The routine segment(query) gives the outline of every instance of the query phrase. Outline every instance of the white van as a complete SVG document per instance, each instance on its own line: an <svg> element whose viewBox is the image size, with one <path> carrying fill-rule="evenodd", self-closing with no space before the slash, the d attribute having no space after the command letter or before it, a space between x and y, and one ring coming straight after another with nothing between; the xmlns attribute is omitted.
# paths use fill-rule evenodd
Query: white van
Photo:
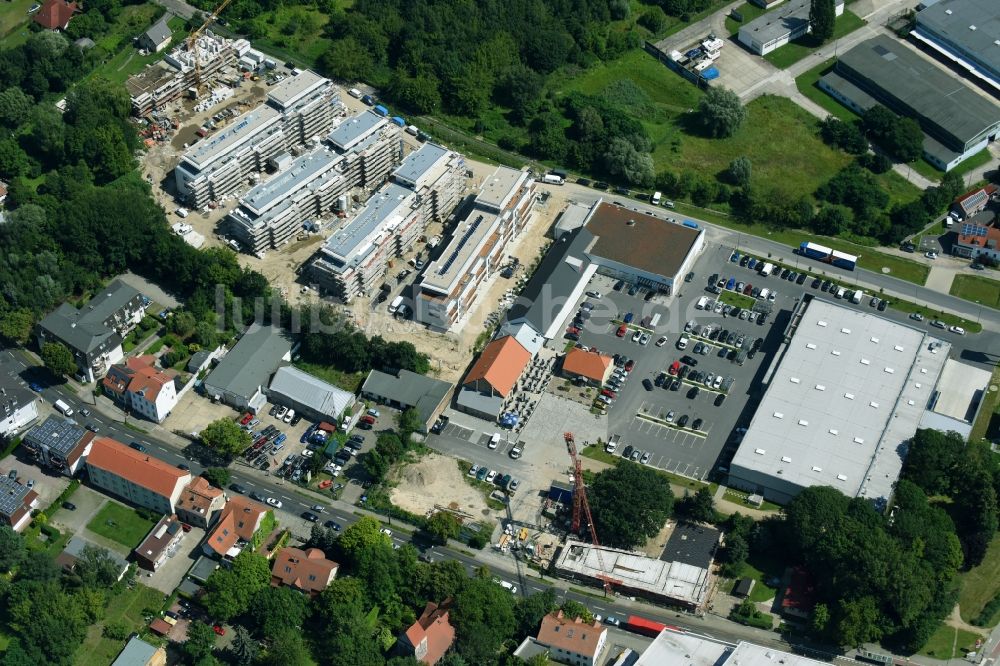
<svg viewBox="0 0 1000 666"><path fill-rule="evenodd" d="M395 314L402 304L404 299L404 298L401 294L393 299L388 308L388 312L391 314Z"/></svg>
<svg viewBox="0 0 1000 666"><path fill-rule="evenodd" d="M74 411L69 405L60 399L61 400L56 400L53 404L54 408L65 416L69 417L73 415Z"/></svg>
<svg viewBox="0 0 1000 666"><path fill-rule="evenodd" d="M654 205L659 205L661 201L662 197L662 193L659 191L655 191L651 198L651 203Z"/></svg>
<svg viewBox="0 0 1000 666"><path fill-rule="evenodd" d="M348 92L350 96L359 99L362 97L362 92L356 88L351 88Z"/></svg>
<svg viewBox="0 0 1000 666"><path fill-rule="evenodd" d="M559 185L563 185L565 181L562 177L554 174L547 174L543 176L542 181L547 184Z"/></svg>
<svg viewBox="0 0 1000 666"><path fill-rule="evenodd" d="M501 435L495 432L492 436L488 444L488 448L493 449L497 448L501 439Z"/></svg>

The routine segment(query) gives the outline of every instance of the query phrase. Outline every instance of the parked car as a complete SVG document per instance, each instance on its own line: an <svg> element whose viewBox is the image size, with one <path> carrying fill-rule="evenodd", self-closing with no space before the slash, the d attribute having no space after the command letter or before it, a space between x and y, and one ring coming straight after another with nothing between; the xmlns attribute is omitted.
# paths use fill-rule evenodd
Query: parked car
<svg viewBox="0 0 1000 666"><path fill-rule="evenodd" d="M658 347L662 347L668 342L668 338L666 336L662 336L656 341L655 345Z"/></svg>
<svg viewBox="0 0 1000 666"><path fill-rule="evenodd" d="M685 414L680 417L677 421L677 425L680 427L684 427L688 424L689 419L688 415Z"/></svg>
<svg viewBox="0 0 1000 666"><path fill-rule="evenodd" d="M142 453L146 452L146 447L141 444L137 442L133 441L128 445L132 448Z"/></svg>
<svg viewBox="0 0 1000 666"><path fill-rule="evenodd" d="M67 501L64 501L61 506L65 509L71 511L77 510L76 509L76 505L71 502Z"/></svg>
<svg viewBox="0 0 1000 666"><path fill-rule="evenodd" d="M696 418L692 423L692 429L696 430L700 430L703 424L703 420L700 418Z"/></svg>
<svg viewBox="0 0 1000 666"><path fill-rule="evenodd" d="M304 511L301 515L302 518L309 522L316 523L319 519L317 515L308 511Z"/></svg>
<svg viewBox="0 0 1000 666"><path fill-rule="evenodd" d="M631 445L627 445L622 452L622 457L627 459L630 458L635 448Z"/></svg>
<svg viewBox="0 0 1000 666"><path fill-rule="evenodd" d="M643 464L648 464L649 461L651 457L651 453L648 451L644 451L640 459L640 463Z"/></svg>
<svg viewBox="0 0 1000 666"><path fill-rule="evenodd" d="M234 483L229 486L230 490L237 493L242 494L247 494L247 489L240 484Z"/></svg>
<svg viewBox="0 0 1000 666"><path fill-rule="evenodd" d="M911 313L909 316L910 320L911 319L919 322L924 320L924 318L922 314L918 313Z"/></svg>
<svg viewBox="0 0 1000 666"><path fill-rule="evenodd" d="M959 335L965 335L966 333L965 329L956 325L951 325L948 330L953 333Z"/></svg>
<svg viewBox="0 0 1000 666"><path fill-rule="evenodd" d="M267 504L276 508L282 508L283 505L281 501L273 497L269 497L265 500Z"/></svg>

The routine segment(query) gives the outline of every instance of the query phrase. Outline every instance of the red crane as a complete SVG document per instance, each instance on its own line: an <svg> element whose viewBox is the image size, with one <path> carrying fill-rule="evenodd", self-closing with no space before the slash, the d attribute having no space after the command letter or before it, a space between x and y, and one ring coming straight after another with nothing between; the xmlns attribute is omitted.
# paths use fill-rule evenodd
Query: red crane
<svg viewBox="0 0 1000 666"><path fill-rule="evenodd" d="M605 567L602 553L586 495L581 459L578 457L573 434L565 431L564 436L568 452L574 464L574 478L572 528L573 533L579 535L582 517L585 517L593 545L598 557L600 574L596 577L603 581L605 595L610 591L612 583L619 585L622 581L605 574Z"/></svg>

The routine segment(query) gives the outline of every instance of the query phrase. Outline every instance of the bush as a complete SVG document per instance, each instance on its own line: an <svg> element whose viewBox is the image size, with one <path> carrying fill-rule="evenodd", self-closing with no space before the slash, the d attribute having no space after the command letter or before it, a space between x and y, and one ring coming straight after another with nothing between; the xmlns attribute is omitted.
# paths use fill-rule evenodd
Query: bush
<svg viewBox="0 0 1000 666"><path fill-rule="evenodd" d="M473 549L480 550L486 546L490 542L488 537L482 530L470 536L467 542L468 546Z"/></svg>
<svg viewBox="0 0 1000 666"><path fill-rule="evenodd" d="M104 627L102 631L103 636L110 639L120 641L125 640L131 632L128 626L121 622L109 622Z"/></svg>

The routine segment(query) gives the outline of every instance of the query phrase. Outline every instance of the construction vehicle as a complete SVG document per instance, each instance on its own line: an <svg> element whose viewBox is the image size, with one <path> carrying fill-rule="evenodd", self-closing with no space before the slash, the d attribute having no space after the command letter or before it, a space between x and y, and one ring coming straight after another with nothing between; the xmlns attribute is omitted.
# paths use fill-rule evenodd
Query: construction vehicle
<svg viewBox="0 0 1000 666"><path fill-rule="evenodd" d="M219 15L233 0L222 0L221 4L218 5L208 17L203 24L191 33L187 40L187 49L192 55L194 60L195 76L194 90L196 91L196 95L200 96L203 85L201 78L201 69L200 56L197 46L197 39L207 27L218 19Z"/></svg>
<svg viewBox="0 0 1000 666"><path fill-rule="evenodd" d="M573 462L574 474L573 505L571 529L574 534L579 534L582 520L585 516L590 536L598 557L599 568L601 573L596 576L603 582L605 594L611 591L612 583L621 585L622 581L604 573L606 571L604 562L586 494L585 486L583 478L582 461L578 456L572 432L565 432L564 437L569 455Z"/></svg>

